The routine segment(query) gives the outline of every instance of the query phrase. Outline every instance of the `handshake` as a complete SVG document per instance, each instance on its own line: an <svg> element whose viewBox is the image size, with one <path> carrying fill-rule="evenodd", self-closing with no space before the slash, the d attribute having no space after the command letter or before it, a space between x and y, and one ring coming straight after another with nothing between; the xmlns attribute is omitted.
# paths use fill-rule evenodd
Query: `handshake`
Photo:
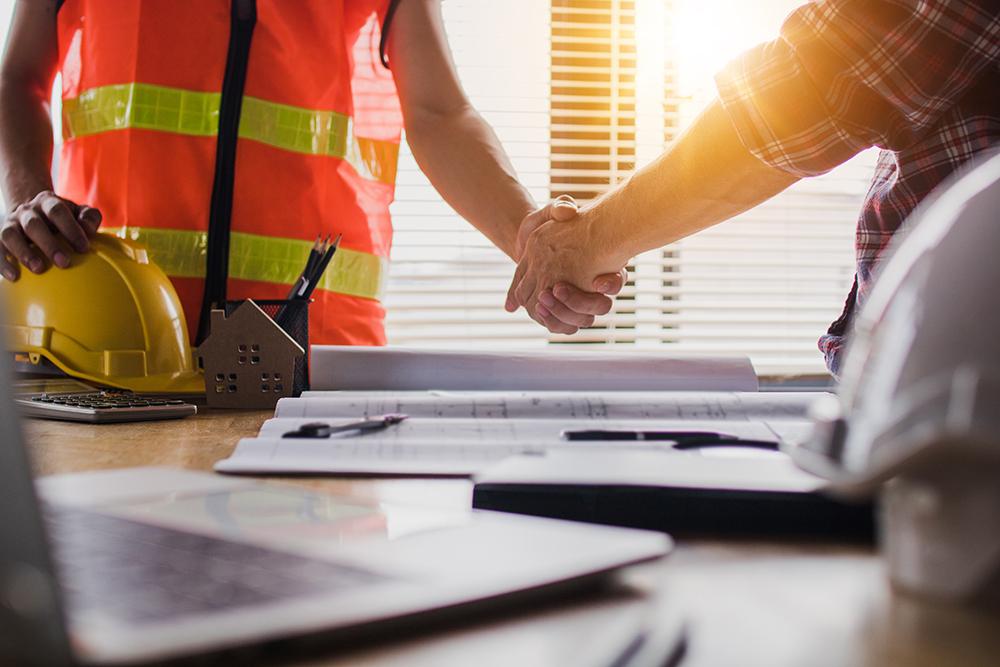
<svg viewBox="0 0 1000 667"><path fill-rule="evenodd" d="M593 324L596 316L609 313L613 297L621 291L627 278L624 267L630 257L623 252L622 239L613 238L610 225L599 223L600 212L592 207L581 211L571 197L564 195L525 217L520 224L513 254L518 263L506 300L506 310L513 312L523 306L530 317L553 333L572 334ZM98 209L76 204L47 190L15 208L0 225L0 275L11 281L17 280L22 266L35 273L43 273L51 264L63 268L70 264L60 239L65 239L78 253L87 251L102 219Z"/></svg>
<svg viewBox="0 0 1000 667"><path fill-rule="evenodd" d="M505 309L511 313L523 306L530 317L553 333L572 334L593 324L596 316L608 313L612 305L611 297L619 293L628 278L624 266L628 258L623 258L611 242L605 238L592 210L580 210L572 197L563 195L544 207L526 216L519 227L514 256L518 263L506 300Z"/></svg>

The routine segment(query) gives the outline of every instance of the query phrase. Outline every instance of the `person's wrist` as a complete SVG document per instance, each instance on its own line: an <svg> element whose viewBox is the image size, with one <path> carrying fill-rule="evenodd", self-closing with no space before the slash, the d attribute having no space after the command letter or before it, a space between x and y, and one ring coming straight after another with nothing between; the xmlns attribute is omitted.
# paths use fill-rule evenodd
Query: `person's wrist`
<svg viewBox="0 0 1000 667"><path fill-rule="evenodd" d="M54 192L52 184L21 184L6 193L7 209L8 216L23 205L29 204L39 195L46 192Z"/></svg>
<svg viewBox="0 0 1000 667"><path fill-rule="evenodd" d="M581 212L580 222L584 228L583 232L588 240L588 245L592 250L596 264L600 269L599 273L613 273L618 271L629 263L633 256L624 234L616 228L615 221L607 219L603 211L597 206Z"/></svg>
<svg viewBox="0 0 1000 667"><path fill-rule="evenodd" d="M537 206L532 204L529 208L522 207L514 207L514 213L509 216L508 222L504 227L505 232L504 237L498 247L512 259L516 262L520 259L518 255L518 241L522 233L522 228L531 214L537 210Z"/></svg>

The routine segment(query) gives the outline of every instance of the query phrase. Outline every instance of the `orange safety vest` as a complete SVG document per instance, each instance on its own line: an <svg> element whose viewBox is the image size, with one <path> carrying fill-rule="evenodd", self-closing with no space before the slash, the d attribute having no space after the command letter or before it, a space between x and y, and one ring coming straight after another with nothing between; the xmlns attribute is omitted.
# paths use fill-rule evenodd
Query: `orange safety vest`
<svg viewBox="0 0 1000 667"><path fill-rule="evenodd" d="M170 277L183 304L192 339L208 304L225 299L285 299L317 236L344 234L341 246L315 293L310 313L311 343L384 345L384 311L379 299L386 276L392 236L389 206L392 202L402 120L392 76L380 63L379 40L388 0L66 0L58 11L58 37L62 82L64 139L59 167L58 193L74 201L98 207L104 214L104 229L146 244L152 258Z"/></svg>

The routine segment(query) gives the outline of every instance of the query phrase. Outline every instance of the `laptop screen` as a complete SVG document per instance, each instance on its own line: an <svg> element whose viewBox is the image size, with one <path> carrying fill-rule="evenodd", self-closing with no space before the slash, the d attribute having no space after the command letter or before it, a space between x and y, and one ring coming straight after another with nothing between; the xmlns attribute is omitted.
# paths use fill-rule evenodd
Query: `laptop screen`
<svg viewBox="0 0 1000 667"><path fill-rule="evenodd" d="M71 665L71 652L64 623L60 598L33 483L28 456L23 443L18 416L15 412L11 392L11 374L7 355L0 354L0 532L0 663L24 665Z"/></svg>

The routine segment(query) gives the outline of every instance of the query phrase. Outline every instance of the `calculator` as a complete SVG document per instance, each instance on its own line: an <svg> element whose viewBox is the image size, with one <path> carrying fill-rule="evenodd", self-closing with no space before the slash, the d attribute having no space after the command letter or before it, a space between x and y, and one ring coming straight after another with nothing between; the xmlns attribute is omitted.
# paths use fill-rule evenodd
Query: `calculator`
<svg viewBox="0 0 1000 667"><path fill-rule="evenodd" d="M98 388L73 380L61 379L27 380L15 382L15 402L20 413L26 417L93 423L133 422L183 418L197 414L196 406L179 398L138 394L125 390Z"/></svg>

